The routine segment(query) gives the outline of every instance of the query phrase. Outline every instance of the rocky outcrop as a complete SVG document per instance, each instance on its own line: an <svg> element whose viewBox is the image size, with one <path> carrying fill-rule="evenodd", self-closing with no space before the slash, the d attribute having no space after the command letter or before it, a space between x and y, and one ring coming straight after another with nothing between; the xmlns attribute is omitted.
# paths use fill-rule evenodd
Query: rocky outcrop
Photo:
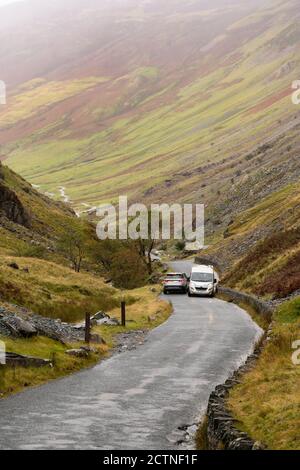
<svg viewBox="0 0 300 470"><path fill-rule="evenodd" d="M0 218L2 214L5 217L9 220L15 223L25 226L26 228L30 228L31 224L31 219L27 211L22 204L16 193L0 181Z"/></svg>

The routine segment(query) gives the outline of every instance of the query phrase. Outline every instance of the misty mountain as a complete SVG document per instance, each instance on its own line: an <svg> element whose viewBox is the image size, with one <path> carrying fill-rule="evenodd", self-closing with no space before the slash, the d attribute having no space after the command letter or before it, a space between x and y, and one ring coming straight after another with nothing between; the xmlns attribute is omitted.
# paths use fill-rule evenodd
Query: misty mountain
<svg viewBox="0 0 300 470"><path fill-rule="evenodd" d="M226 192L233 178L238 181L257 170L257 162L244 158L256 148L285 134L297 125L297 108L291 104L291 83L300 75L299 46L299 0L290 0L282 4L274 0L249 2L245 0L181 1L136 0L118 1L74 0L45 2L29 0L21 4L8 6L0 17L0 61L1 79L7 83L8 104L0 109L0 158L32 182L59 197L58 186L64 186L77 207L83 202L92 205L104 200L114 200L119 193L128 194L132 199L195 200L211 203L217 191ZM260 163L260 169L275 164L278 157L276 152Z"/></svg>

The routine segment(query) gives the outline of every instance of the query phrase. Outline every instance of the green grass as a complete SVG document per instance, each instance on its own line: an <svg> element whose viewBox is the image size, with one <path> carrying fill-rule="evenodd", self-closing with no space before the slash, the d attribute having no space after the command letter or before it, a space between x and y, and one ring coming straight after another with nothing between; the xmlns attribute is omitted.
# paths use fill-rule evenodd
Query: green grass
<svg viewBox="0 0 300 470"><path fill-rule="evenodd" d="M28 85L24 84L16 95L12 97L7 108L3 111L0 112L0 125L4 127L17 123L22 120L31 118L39 112L41 108L51 106L85 91L100 83L102 83L108 80L108 78L98 77L88 77L81 80L69 80L58 82L53 81L49 82L36 80L37 81L31 81Z"/></svg>
<svg viewBox="0 0 300 470"><path fill-rule="evenodd" d="M86 312L95 313L100 310L110 310L120 304L120 294L117 290L107 286L102 278L86 273L76 273L71 269L43 259L10 257L0 257L0 294L2 300L24 306L43 316L52 317L71 322L83 320ZM16 271L7 265L15 261L20 269ZM27 267L30 273L22 271Z"/></svg>
<svg viewBox="0 0 300 470"><path fill-rule="evenodd" d="M298 323L300 319L300 297L292 301L285 303L279 308L278 309L276 315L276 321L281 324L287 324Z"/></svg>

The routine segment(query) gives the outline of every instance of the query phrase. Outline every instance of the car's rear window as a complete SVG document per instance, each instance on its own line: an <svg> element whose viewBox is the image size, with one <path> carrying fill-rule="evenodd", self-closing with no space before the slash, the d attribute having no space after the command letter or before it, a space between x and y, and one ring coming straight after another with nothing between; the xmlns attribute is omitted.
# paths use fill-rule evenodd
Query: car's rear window
<svg viewBox="0 0 300 470"><path fill-rule="evenodd" d="M180 274L169 274L165 277L168 279L183 279L184 276Z"/></svg>

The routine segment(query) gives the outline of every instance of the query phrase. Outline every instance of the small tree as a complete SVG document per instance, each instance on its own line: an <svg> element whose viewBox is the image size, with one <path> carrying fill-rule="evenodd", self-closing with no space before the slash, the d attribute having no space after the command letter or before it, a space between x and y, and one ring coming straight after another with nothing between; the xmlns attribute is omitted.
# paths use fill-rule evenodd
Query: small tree
<svg viewBox="0 0 300 470"><path fill-rule="evenodd" d="M138 252L136 242L130 240L128 241L112 240L108 240L98 241L94 244L92 253L94 261L100 265L113 282L113 284L117 287L128 289L141 286L145 284L147 280L147 275L148 271L144 261Z"/></svg>
<svg viewBox="0 0 300 470"><path fill-rule="evenodd" d="M71 261L72 267L76 273L80 272L85 255L86 251L86 236L82 227L68 227L64 234L59 242L59 249L61 253Z"/></svg>
<svg viewBox="0 0 300 470"><path fill-rule="evenodd" d="M135 242L135 246L138 254L142 260L146 267L150 276L153 272L152 263L153 262L152 257L152 253L155 247L156 241L151 239L147 240L140 239Z"/></svg>
<svg viewBox="0 0 300 470"><path fill-rule="evenodd" d="M175 245L175 246L178 251L183 251L185 249L186 245L185 241L183 240L178 240Z"/></svg>
<svg viewBox="0 0 300 470"><path fill-rule="evenodd" d="M121 242L117 240L111 240L107 239L102 241L98 239L92 246L92 256L96 263L101 265L106 272L110 272L111 267L112 263L114 257L117 252L124 248Z"/></svg>
<svg viewBox="0 0 300 470"><path fill-rule="evenodd" d="M137 251L137 252L146 266L150 277L153 273L153 251L158 244L159 240L152 238L152 229L151 225L152 217L151 210L148 213L148 239L139 238L139 239L133 242ZM161 217L159 223L161 229Z"/></svg>
<svg viewBox="0 0 300 470"><path fill-rule="evenodd" d="M128 247L121 250L116 253L113 257L111 265L110 272L113 283L115 287L126 289L131 289L143 286L146 282L147 278L147 272L143 263L142 262L140 257L137 252L132 249L133 248Z"/></svg>

